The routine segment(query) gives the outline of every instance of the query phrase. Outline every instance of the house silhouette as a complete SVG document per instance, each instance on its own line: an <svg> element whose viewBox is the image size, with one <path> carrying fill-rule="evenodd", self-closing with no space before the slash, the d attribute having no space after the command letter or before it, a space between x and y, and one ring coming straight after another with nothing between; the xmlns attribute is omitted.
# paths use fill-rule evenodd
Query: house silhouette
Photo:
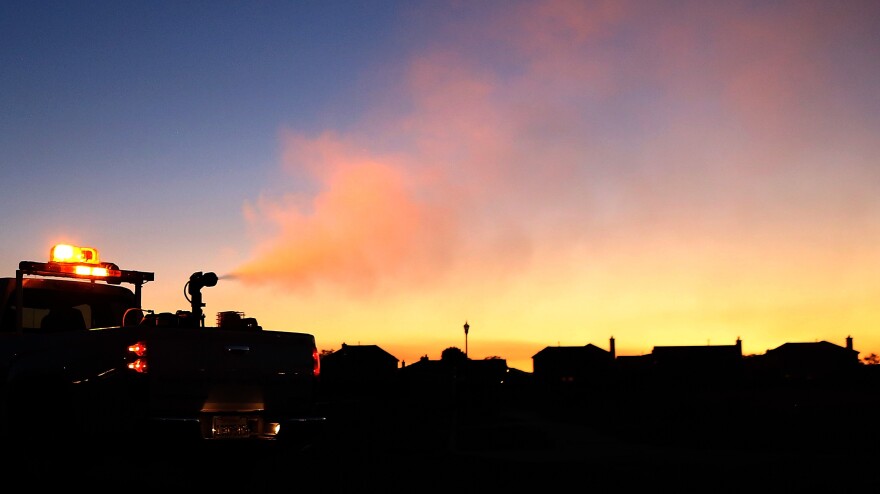
<svg viewBox="0 0 880 494"><path fill-rule="evenodd" d="M349 345L344 342L339 350L322 355L320 360L321 368L321 387L327 393L337 395L354 395L367 393L390 392L394 385L397 375L398 359L377 345Z"/></svg>
<svg viewBox="0 0 880 494"><path fill-rule="evenodd" d="M350 345L343 343L340 350L323 354L321 360L323 389L338 395L375 394L380 391L420 395L450 396L463 390L490 395L503 388L508 392L527 389L534 384L572 390L588 388L595 391L625 388L646 390L656 386L698 386L702 389L722 390L746 381L771 384L781 379L815 380L842 376L861 367L852 337L847 337L845 348L826 341L808 343L788 342L761 355L742 356L742 342L738 337L732 345L654 346L649 354L616 356L615 339L610 337L608 351L591 343L580 346L547 346L532 356L533 372L529 373L509 368L505 359L496 357L474 361L459 351L450 353L435 361L426 356L411 364L398 367L398 359L377 345Z"/></svg>
<svg viewBox="0 0 880 494"><path fill-rule="evenodd" d="M758 364L765 377L770 378L792 380L812 380L839 377L857 368L859 364L858 351L854 350L852 337L847 336L845 348L826 341L812 342L789 342L768 351L763 355Z"/></svg>
<svg viewBox="0 0 880 494"><path fill-rule="evenodd" d="M657 384L682 383L686 384L703 383L714 385L726 384L735 379L741 378L742 364L742 352L741 341L738 337L734 345L669 346L655 346L650 355L652 377Z"/></svg>
<svg viewBox="0 0 880 494"><path fill-rule="evenodd" d="M610 339L610 350L605 350L592 344L581 346L566 346L546 347L532 356L533 364L533 375L536 380L544 384L565 383L572 385L594 382L598 379L607 378L615 361L614 338Z"/></svg>

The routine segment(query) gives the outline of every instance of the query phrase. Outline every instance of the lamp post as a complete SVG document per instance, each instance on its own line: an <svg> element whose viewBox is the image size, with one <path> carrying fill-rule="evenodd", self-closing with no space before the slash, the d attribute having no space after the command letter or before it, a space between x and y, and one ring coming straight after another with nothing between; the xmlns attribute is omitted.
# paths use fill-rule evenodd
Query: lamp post
<svg viewBox="0 0 880 494"><path fill-rule="evenodd" d="M463 327L464 328L465 338L465 352L466 360L468 357L468 345L467 341L468 339L469 325L466 321Z"/></svg>

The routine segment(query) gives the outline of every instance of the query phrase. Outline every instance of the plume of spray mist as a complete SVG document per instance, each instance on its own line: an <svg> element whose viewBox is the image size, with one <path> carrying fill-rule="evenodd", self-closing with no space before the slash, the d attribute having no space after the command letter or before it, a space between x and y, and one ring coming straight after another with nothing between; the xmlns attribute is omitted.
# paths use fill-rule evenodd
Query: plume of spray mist
<svg viewBox="0 0 880 494"><path fill-rule="evenodd" d="M458 243L458 212L427 187L423 180L411 171L398 158L360 153L348 143L330 134L314 140L292 137L287 140L286 164L306 168L320 185L320 192L311 199L289 195L277 202L264 198L257 204L246 206L245 215L256 229L266 227L273 232L258 244L256 257L233 271L236 277L246 283L273 283L294 291L308 289L318 284L331 284L352 293L365 294L386 286L386 282L409 284L421 282L435 275L451 258L449 249ZM434 186L444 190L444 184L437 182Z"/></svg>

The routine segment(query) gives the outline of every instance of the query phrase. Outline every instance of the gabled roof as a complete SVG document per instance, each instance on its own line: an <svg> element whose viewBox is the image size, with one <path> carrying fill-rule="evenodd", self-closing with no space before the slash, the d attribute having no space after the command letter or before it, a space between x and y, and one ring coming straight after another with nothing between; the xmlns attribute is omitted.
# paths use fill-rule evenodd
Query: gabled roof
<svg viewBox="0 0 880 494"><path fill-rule="evenodd" d="M579 357L585 354L602 355L610 355L610 352L592 344L588 344L583 346L558 346L554 347L550 346L546 347L534 355L532 358L541 357L565 358L568 357Z"/></svg>
<svg viewBox="0 0 880 494"><path fill-rule="evenodd" d="M835 350L854 351L823 340L818 342L788 342L781 345L775 349L769 351L784 349L796 350L817 349Z"/></svg>
<svg viewBox="0 0 880 494"><path fill-rule="evenodd" d="M392 361L398 363L398 359L377 345L350 345L343 343L341 349L329 354L322 356L322 361L330 360L331 362L338 359L347 359L362 361Z"/></svg>
<svg viewBox="0 0 880 494"><path fill-rule="evenodd" d="M821 341L817 342L789 342L767 351L767 355L796 355L833 354L851 356L857 356L859 352L855 350L837 345L826 341Z"/></svg>
<svg viewBox="0 0 880 494"><path fill-rule="evenodd" d="M422 358L415 362L409 364L404 368L410 370L414 369L431 370L443 369L452 365L448 362L440 360L431 360L427 358Z"/></svg>

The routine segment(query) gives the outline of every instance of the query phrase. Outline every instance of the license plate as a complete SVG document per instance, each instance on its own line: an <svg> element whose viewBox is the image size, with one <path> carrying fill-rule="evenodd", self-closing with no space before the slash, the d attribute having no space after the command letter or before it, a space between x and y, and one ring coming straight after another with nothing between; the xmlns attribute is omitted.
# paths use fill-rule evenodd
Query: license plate
<svg viewBox="0 0 880 494"><path fill-rule="evenodd" d="M212 437L217 439L240 438L245 438L249 436L251 432L247 418L243 416L214 416L212 422Z"/></svg>

